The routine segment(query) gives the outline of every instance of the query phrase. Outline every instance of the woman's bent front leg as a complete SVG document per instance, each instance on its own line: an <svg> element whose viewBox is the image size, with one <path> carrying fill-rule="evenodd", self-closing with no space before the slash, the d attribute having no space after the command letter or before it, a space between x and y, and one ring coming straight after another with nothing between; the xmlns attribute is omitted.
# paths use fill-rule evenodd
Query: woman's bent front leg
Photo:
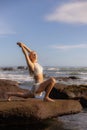
<svg viewBox="0 0 87 130"><path fill-rule="evenodd" d="M52 76L51 78L47 80L42 83L41 84L37 91L35 92L37 93L41 93L39 92L45 91L46 93L44 99L44 101L49 101L54 102L54 100L50 98L49 99L49 95L56 82L56 81Z"/></svg>

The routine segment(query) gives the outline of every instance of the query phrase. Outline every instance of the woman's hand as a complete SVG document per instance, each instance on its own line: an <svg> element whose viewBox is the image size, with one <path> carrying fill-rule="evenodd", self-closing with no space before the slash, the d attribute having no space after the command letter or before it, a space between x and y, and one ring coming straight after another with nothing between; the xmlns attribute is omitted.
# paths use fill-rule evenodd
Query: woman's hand
<svg viewBox="0 0 87 130"><path fill-rule="evenodd" d="M17 46L18 44L21 48L23 45L23 43L19 42L17 42Z"/></svg>
<svg viewBox="0 0 87 130"><path fill-rule="evenodd" d="M27 52L31 53L29 52L33 51L23 43L21 42L17 42L17 46L18 44L21 48L25 48Z"/></svg>

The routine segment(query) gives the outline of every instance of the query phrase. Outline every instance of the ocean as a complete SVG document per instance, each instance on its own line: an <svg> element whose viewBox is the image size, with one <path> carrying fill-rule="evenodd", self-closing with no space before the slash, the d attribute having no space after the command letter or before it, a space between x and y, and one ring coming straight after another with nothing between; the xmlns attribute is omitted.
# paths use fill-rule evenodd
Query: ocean
<svg viewBox="0 0 87 130"><path fill-rule="evenodd" d="M49 77L52 76L57 77L57 82L59 82L65 84L79 84L77 85L83 84L87 85L87 67L66 67L50 66L45 66L43 67L44 69L44 73L45 77ZM33 82L33 78L29 76L28 70L27 70L26 66L19 66L21 67L17 66L19 67L1 67L0 70L0 79L7 79L11 80L16 81L19 83L20 83L20 87L22 88L29 89L29 91L32 87ZM55 130L55 128L56 126L56 130L58 129L59 130L87 130L87 109L82 109L84 110L80 113L71 115L61 116L63 117L58 117L58 121L60 122L60 121L64 123L60 126L58 122L55 127L55 124L54 127L51 127L47 128L47 129L48 130ZM66 81L58 80L58 78L63 77L72 77L70 76L76 77L76 80L68 79L70 80ZM30 129L27 125L27 128L23 128L26 130L30 130ZM42 130L46 130L46 129L46 128L42 128L40 129ZM37 130L38 130L41 128L37 128Z"/></svg>

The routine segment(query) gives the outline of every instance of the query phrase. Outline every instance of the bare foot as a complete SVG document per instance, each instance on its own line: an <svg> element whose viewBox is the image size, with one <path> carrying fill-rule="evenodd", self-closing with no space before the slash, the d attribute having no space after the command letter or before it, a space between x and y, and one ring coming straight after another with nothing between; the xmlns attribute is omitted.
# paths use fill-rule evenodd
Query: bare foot
<svg viewBox="0 0 87 130"><path fill-rule="evenodd" d="M52 102L56 102L54 100L48 97L46 97L45 96L44 101Z"/></svg>
<svg viewBox="0 0 87 130"><path fill-rule="evenodd" d="M6 101L11 101L11 98L8 93L5 93L4 95L4 99L8 100Z"/></svg>
<svg viewBox="0 0 87 130"><path fill-rule="evenodd" d="M11 97L7 97L9 98L6 100L11 101Z"/></svg>

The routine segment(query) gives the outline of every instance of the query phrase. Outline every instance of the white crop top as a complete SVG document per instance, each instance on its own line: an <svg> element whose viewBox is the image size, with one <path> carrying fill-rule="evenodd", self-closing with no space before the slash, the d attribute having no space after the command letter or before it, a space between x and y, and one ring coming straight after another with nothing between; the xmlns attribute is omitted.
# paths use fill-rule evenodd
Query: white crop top
<svg viewBox="0 0 87 130"><path fill-rule="evenodd" d="M36 62L34 65L34 75L42 74L43 72L43 67L39 64Z"/></svg>

